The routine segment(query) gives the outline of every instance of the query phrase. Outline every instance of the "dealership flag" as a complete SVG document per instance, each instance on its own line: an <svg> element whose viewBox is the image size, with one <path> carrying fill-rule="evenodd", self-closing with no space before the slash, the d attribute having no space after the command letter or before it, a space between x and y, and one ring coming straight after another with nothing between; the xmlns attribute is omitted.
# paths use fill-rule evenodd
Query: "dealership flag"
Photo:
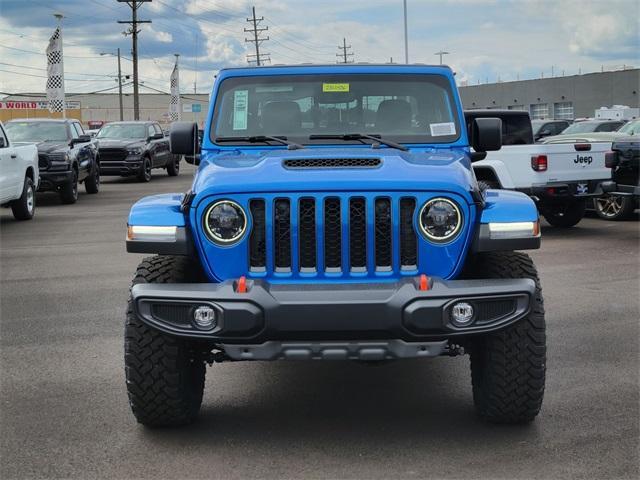
<svg viewBox="0 0 640 480"><path fill-rule="evenodd" d="M64 87L64 75L62 45L62 33L59 26L54 32L49 41L49 44L46 50L47 62L47 73L46 92L50 112L63 112L65 96Z"/></svg>
<svg viewBox="0 0 640 480"><path fill-rule="evenodd" d="M177 59L170 78L170 90L171 96L169 109L170 117L171 121L177 121L181 120L181 110L179 88L179 71L178 64Z"/></svg>

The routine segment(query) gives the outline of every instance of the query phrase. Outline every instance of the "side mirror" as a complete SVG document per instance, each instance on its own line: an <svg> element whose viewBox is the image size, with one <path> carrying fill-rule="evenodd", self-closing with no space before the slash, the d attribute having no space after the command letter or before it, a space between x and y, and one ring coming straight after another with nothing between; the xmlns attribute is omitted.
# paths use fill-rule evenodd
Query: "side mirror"
<svg viewBox="0 0 640 480"><path fill-rule="evenodd" d="M471 145L476 152L485 152L489 151L500 150L502 143L502 121L498 118L475 118L471 124L470 129L470 141Z"/></svg>
<svg viewBox="0 0 640 480"><path fill-rule="evenodd" d="M163 139L164 137L165 136L161 133L154 133L156 134L151 135L148 137L148 141L155 140Z"/></svg>
<svg viewBox="0 0 640 480"><path fill-rule="evenodd" d="M184 160L188 163L197 166L200 164L200 154L196 154L194 155L184 155Z"/></svg>
<svg viewBox="0 0 640 480"><path fill-rule="evenodd" d="M199 153L200 149L198 137L198 131L197 124L192 122L175 122L171 124L170 135L170 150L172 154L189 155L195 155Z"/></svg>
<svg viewBox="0 0 640 480"><path fill-rule="evenodd" d="M86 143L91 141L91 137L92 136L84 134L86 135L81 135L77 138L72 139L70 143L70 146L81 143Z"/></svg>
<svg viewBox="0 0 640 480"><path fill-rule="evenodd" d="M0 137L0 148L5 148L7 146L5 142L5 138L4 137Z"/></svg>

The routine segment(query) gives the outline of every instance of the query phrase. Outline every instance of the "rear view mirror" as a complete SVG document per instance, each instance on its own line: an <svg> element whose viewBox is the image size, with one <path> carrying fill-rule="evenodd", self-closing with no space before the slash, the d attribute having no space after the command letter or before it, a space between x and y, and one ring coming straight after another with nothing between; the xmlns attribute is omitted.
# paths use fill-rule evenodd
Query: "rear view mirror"
<svg viewBox="0 0 640 480"><path fill-rule="evenodd" d="M200 150L199 146L198 131L197 124L192 122L175 122L171 124L170 135L170 150L172 154L191 155L196 155Z"/></svg>
<svg viewBox="0 0 640 480"><path fill-rule="evenodd" d="M500 150L502 143L502 121L498 118L475 118L470 125L470 144L476 152L485 152L489 151Z"/></svg>

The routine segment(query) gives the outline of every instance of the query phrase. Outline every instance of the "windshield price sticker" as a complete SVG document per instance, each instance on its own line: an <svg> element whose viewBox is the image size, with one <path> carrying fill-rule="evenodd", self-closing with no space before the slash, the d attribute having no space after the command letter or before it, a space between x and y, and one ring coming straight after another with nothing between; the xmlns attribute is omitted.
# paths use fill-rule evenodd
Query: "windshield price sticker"
<svg viewBox="0 0 640 480"><path fill-rule="evenodd" d="M456 135L456 130L454 122L447 122L443 123L430 123L430 130L431 136L435 137L437 136L441 136Z"/></svg>
<svg viewBox="0 0 640 480"><path fill-rule="evenodd" d="M236 130L247 130L248 106L248 90L238 90L234 92L234 106L233 129Z"/></svg>
<svg viewBox="0 0 640 480"><path fill-rule="evenodd" d="M323 83L323 92L349 92L349 88L351 86L347 83Z"/></svg>

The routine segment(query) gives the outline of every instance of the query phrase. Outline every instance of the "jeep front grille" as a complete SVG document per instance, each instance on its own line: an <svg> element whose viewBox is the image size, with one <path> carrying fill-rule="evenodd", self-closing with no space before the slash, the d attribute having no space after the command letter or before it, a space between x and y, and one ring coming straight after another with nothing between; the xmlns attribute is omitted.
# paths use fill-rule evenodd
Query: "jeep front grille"
<svg viewBox="0 0 640 480"><path fill-rule="evenodd" d="M252 221L252 228L249 238L249 268L251 273L270 272L280 273L295 272L310 274L385 272L417 269L418 261L417 237L413 222L417 201L412 197L391 197L382 195L371 198L359 196L314 196L301 194L290 198L260 199L251 199L249 205Z"/></svg>
<svg viewBox="0 0 640 480"><path fill-rule="evenodd" d="M350 168L376 168L380 166L383 161L379 158L307 158L303 159L290 159L284 160L283 165L285 168L292 169L299 169Z"/></svg>

